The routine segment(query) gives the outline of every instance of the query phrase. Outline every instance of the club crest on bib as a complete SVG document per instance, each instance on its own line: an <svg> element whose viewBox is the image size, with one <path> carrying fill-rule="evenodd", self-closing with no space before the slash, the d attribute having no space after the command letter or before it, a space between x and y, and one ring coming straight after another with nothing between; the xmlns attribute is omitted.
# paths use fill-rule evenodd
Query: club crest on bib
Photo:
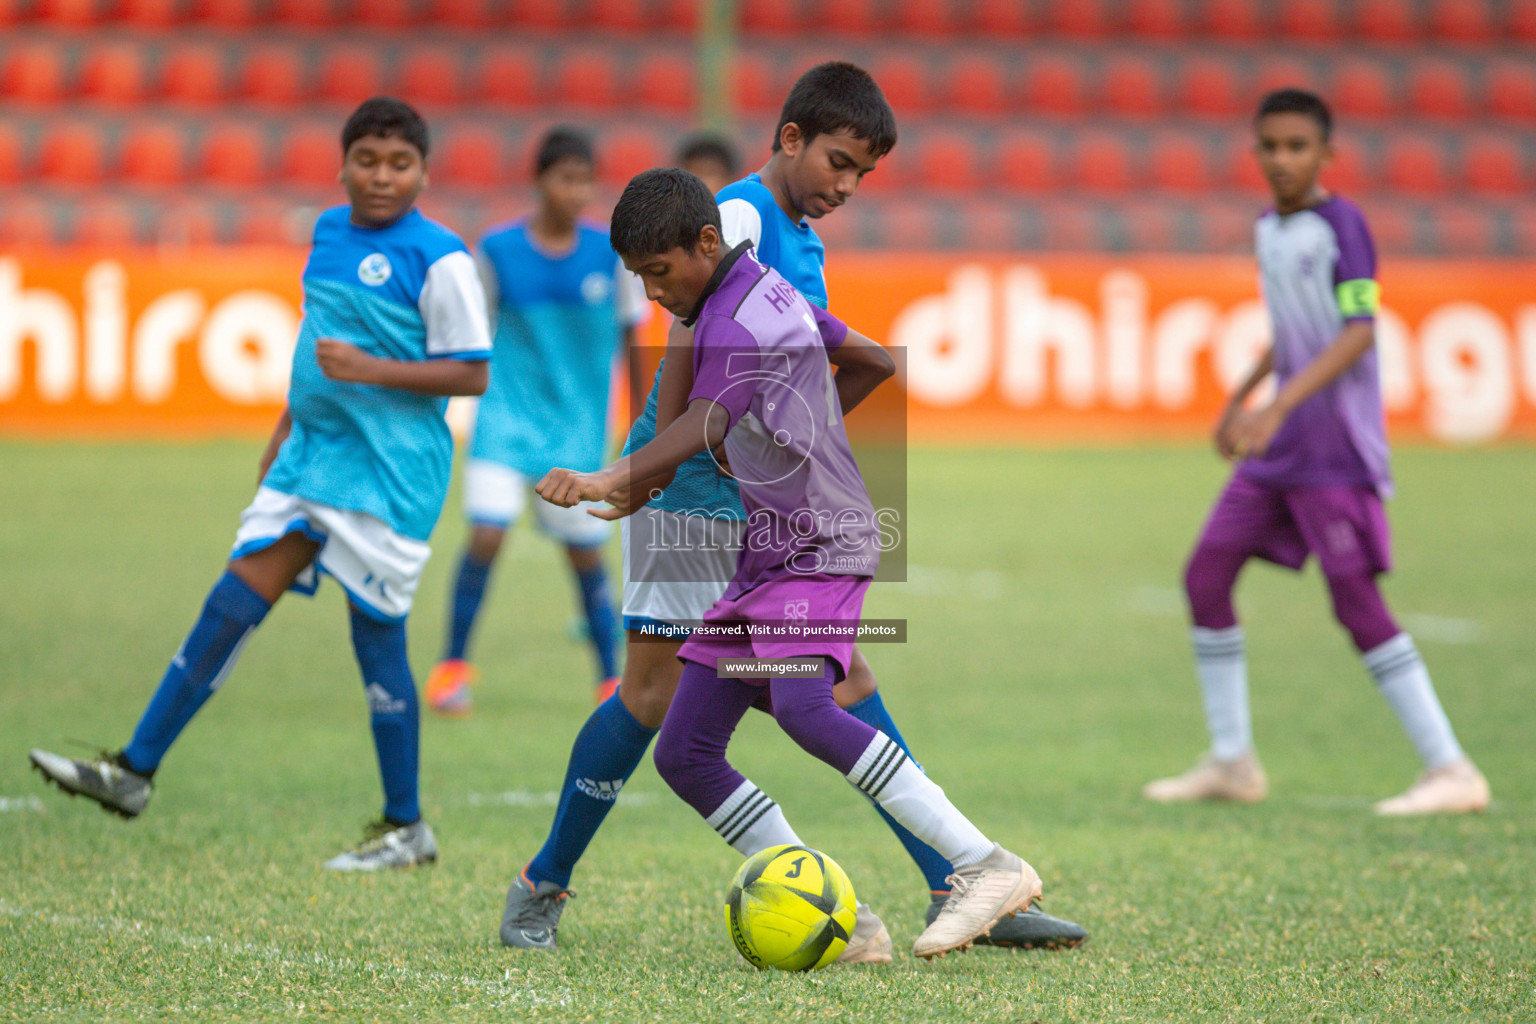
<svg viewBox="0 0 1536 1024"><path fill-rule="evenodd" d="M385 283L390 277L392 273L392 267L387 257L382 253L376 252L365 257L358 266L358 276L360 281L367 285L376 287Z"/></svg>
<svg viewBox="0 0 1536 1024"><path fill-rule="evenodd" d="M596 305L607 299L612 291L613 283L610 275L594 271L586 276L581 282L580 289L583 300L589 305Z"/></svg>

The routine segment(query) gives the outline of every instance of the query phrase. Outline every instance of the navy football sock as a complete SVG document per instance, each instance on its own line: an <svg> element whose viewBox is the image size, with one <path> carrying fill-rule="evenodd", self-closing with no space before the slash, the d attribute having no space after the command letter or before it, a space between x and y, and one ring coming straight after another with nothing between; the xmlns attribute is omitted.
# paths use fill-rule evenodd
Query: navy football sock
<svg viewBox="0 0 1536 1024"><path fill-rule="evenodd" d="M618 676L617 651L619 636L619 625L609 591L605 569L600 565L593 570L576 572L583 609L588 625L589 633L600 667L603 681Z"/></svg>
<svg viewBox="0 0 1536 1024"><path fill-rule="evenodd" d="M240 578L226 571L211 589L199 617L169 665L155 693L137 725L132 741L123 751L123 758L132 770L147 774L154 771L181 731L222 682L237 659L244 642L270 609L270 605Z"/></svg>
<svg viewBox="0 0 1536 1024"><path fill-rule="evenodd" d="M405 627L403 623L380 623L353 606L350 610L354 650L363 678L385 798L384 817L394 824L410 824L421 818L418 795L419 735L419 703L407 656Z"/></svg>
<svg viewBox="0 0 1536 1024"><path fill-rule="evenodd" d="M643 757L657 731L644 728L615 694L593 711L575 740L555 817L547 840L526 871L531 882L550 881L564 888L569 884L571 873L615 801L620 790Z"/></svg>
<svg viewBox="0 0 1536 1024"><path fill-rule="evenodd" d="M492 563L477 561L467 549L460 563L455 585L451 609L448 640L444 656L444 660L459 660L464 658L470 635L486 590Z"/></svg>
<svg viewBox="0 0 1536 1024"><path fill-rule="evenodd" d="M953 866L941 855L901 825L876 803L875 808L891 828L923 875L931 891L946 892L951 888L946 878L953 873ZM914 763L921 767L912 755L877 691L846 710L856 718L889 736Z"/></svg>

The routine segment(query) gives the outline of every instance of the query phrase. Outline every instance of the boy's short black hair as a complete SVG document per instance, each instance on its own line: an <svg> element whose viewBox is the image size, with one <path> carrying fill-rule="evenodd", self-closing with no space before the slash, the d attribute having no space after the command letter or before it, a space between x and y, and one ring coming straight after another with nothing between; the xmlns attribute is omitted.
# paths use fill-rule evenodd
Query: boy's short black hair
<svg viewBox="0 0 1536 1024"><path fill-rule="evenodd" d="M695 175L677 168L657 168L640 173L629 182L615 206L610 223L610 244L620 257L645 257L661 254L680 247L689 253L695 250L704 227L710 225L721 231L719 207L706 185Z"/></svg>
<svg viewBox="0 0 1536 1024"><path fill-rule="evenodd" d="M690 136L684 140L679 148L676 159L679 164L702 160L711 160L720 164L728 177L734 177L738 174L740 165L738 153L733 143L724 136L710 132L702 132Z"/></svg>
<svg viewBox="0 0 1536 1024"><path fill-rule="evenodd" d="M582 130L568 126L556 126L544 135L535 154L534 176L538 177L562 160L575 159L595 168L596 161L594 147L590 136Z"/></svg>
<svg viewBox="0 0 1536 1024"><path fill-rule="evenodd" d="M1332 113L1324 101L1315 93L1297 88L1285 88L1268 93L1261 101L1254 118L1255 122L1268 115L1282 113L1297 113L1313 118L1321 129L1324 141L1330 139L1333 122Z"/></svg>
<svg viewBox="0 0 1536 1024"><path fill-rule="evenodd" d="M895 114L875 81L866 71L850 63L833 61L817 65L802 75L793 86L782 108L772 147L774 153L781 149L783 125L794 122L808 143L818 135L845 131L868 143L873 157L883 157L893 149L897 141Z"/></svg>
<svg viewBox="0 0 1536 1024"><path fill-rule="evenodd" d="M405 102L392 97L376 96L365 101L349 116L342 130L341 143L344 156L357 139L372 135L383 138L398 137L417 148L424 159L428 156L430 142L427 124L418 112Z"/></svg>

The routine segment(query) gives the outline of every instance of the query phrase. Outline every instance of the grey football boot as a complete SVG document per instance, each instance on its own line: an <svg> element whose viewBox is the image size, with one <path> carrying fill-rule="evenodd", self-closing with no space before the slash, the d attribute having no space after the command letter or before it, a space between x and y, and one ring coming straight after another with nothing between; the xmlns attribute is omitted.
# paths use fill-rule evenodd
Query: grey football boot
<svg viewBox="0 0 1536 1024"><path fill-rule="evenodd" d="M521 871L509 888L500 929L500 939L505 946L516 948L554 950L557 945L556 934L559 920L567 899L575 894L550 881L541 881L535 886Z"/></svg>
<svg viewBox="0 0 1536 1024"><path fill-rule="evenodd" d="M1011 917L1004 917L993 926L990 933L977 937L974 944L1020 948L1061 949L1075 947L1086 941L1088 937L1086 929L1076 923L1054 917L1032 906L1027 910L1023 910ZM927 923L932 924L947 900L949 894L935 893L925 915Z"/></svg>
<svg viewBox="0 0 1536 1024"><path fill-rule="evenodd" d="M46 778L68 794L84 796L96 802L106 810L130 819L141 813L147 804L152 788L151 778L128 769L120 754L104 752L91 759L73 759L34 748L28 753L31 764Z"/></svg>
<svg viewBox="0 0 1536 1024"><path fill-rule="evenodd" d="M325 862L324 868L339 871L361 871L365 872L399 868L407 868L434 862L438 853L433 832L423 820L399 827L381 819L367 826L364 840L352 850L348 850Z"/></svg>

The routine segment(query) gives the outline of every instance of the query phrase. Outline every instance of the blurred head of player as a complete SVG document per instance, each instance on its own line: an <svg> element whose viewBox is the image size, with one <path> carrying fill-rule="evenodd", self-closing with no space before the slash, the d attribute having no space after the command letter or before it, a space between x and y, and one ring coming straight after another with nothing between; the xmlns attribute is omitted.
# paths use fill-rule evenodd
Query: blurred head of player
<svg viewBox="0 0 1536 1024"><path fill-rule="evenodd" d="M740 164L737 152L731 141L721 135L706 132L690 136L679 148L676 159L677 165L700 178L712 193L717 193L740 176Z"/></svg>
<svg viewBox="0 0 1536 1024"><path fill-rule="evenodd" d="M846 62L827 62L812 68L797 80L783 106L773 146L773 155L762 174L765 183L781 200L786 199L803 218L821 218L851 198L864 177L897 143L895 115L873 78L866 71Z"/></svg>
<svg viewBox="0 0 1536 1024"><path fill-rule="evenodd" d="M540 204L540 213L547 226L568 230L574 227L580 214L593 202L595 187L595 151L590 137L580 130L562 126L550 130L543 138L535 155L534 176Z"/></svg>
<svg viewBox="0 0 1536 1024"><path fill-rule="evenodd" d="M1332 116L1326 104L1315 94L1297 89L1282 89L1269 94L1262 100L1254 119L1255 153L1274 196L1278 213L1289 213L1312 206L1327 196L1318 181L1320 173L1333 157L1331 138Z"/></svg>
<svg viewBox="0 0 1536 1024"><path fill-rule="evenodd" d="M428 128L421 116L405 102L387 97L374 97L361 104L349 117L342 130L343 167L339 178L348 193L352 223L371 228L389 225L410 211L427 182Z"/></svg>
<svg viewBox="0 0 1536 1024"><path fill-rule="evenodd" d="M704 182L689 172L674 168L658 168L641 173L629 182L615 207L610 226L610 243L628 270L641 277L647 297L678 317L689 317L725 254L718 204Z"/></svg>

